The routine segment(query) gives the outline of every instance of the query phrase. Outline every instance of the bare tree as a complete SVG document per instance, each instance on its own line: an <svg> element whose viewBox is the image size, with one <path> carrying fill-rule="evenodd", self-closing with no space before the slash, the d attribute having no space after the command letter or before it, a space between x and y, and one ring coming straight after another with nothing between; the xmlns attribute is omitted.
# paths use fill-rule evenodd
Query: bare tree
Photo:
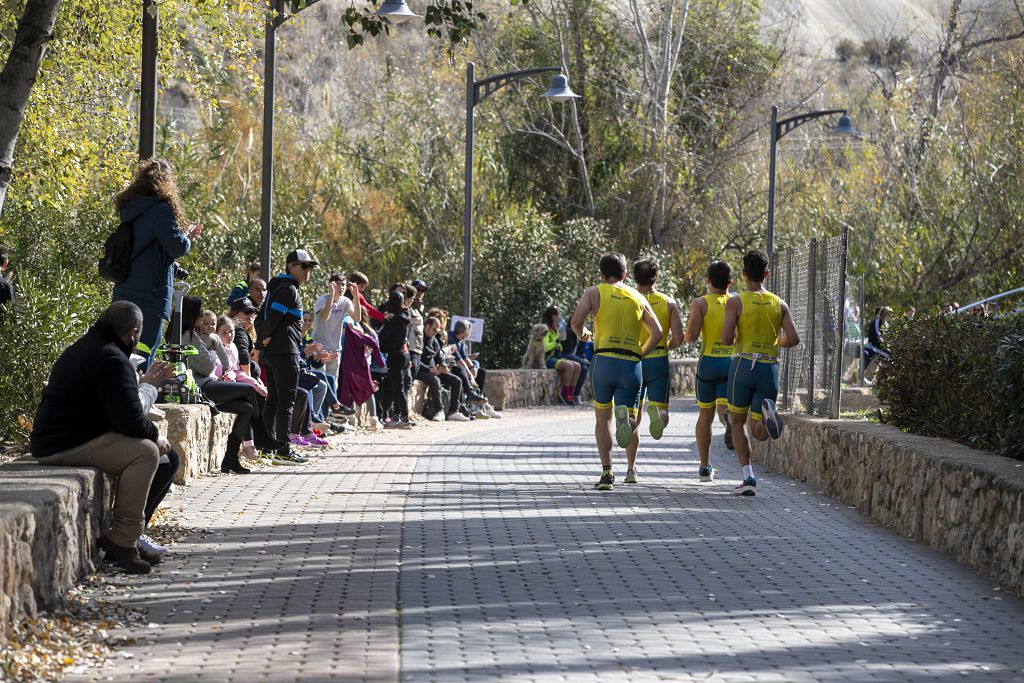
<svg viewBox="0 0 1024 683"><path fill-rule="evenodd" d="M2 211L7 189L12 179L14 150L27 103L48 43L52 40L54 26L62 0L28 0L23 15L19 22L11 50L0 76L0 213Z"/></svg>

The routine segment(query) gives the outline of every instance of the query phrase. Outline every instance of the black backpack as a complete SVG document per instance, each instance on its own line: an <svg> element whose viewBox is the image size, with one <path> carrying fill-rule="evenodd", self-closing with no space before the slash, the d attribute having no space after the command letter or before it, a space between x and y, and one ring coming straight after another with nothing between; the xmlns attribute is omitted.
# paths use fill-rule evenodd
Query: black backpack
<svg viewBox="0 0 1024 683"><path fill-rule="evenodd" d="M122 284L127 281L132 263L146 249L153 244L154 240L142 250L133 259L134 239L134 222L127 221L121 223L118 227L106 240L101 254L98 261L98 272L101 277L116 284Z"/></svg>

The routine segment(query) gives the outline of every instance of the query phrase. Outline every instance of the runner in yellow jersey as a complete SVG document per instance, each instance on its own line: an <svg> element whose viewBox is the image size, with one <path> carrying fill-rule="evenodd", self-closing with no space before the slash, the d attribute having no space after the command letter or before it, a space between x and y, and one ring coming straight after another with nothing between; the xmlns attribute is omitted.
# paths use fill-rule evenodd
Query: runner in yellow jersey
<svg viewBox="0 0 1024 683"><path fill-rule="evenodd" d="M669 419L668 406L670 393L669 350L680 345L683 332L678 306L673 298L656 290L660 268L655 259L644 259L634 263L633 274L637 290L645 296L660 324L665 336L652 352L642 359L642 379L641 401L646 402L651 436L656 440L661 438ZM628 471L625 483L636 483L636 472L635 467L631 475ZM647 333L641 332L641 345L647 341Z"/></svg>
<svg viewBox="0 0 1024 683"><path fill-rule="evenodd" d="M800 342L788 305L777 296L764 288L763 282L768 274L768 258L763 252L749 252L743 258L743 272L747 290L726 302L722 336L722 342L736 345L729 372L728 407L733 428L733 440L742 470L743 481L735 488L738 494L751 496L756 494L756 482L750 462L750 445L744 424L749 423L751 436L760 441L780 437L782 423L775 406L778 390L778 349L796 346Z"/></svg>
<svg viewBox="0 0 1024 683"><path fill-rule="evenodd" d="M613 489L611 419L614 414L616 424L615 437L619 446L626 449L628 471L634 470L639 441L636 429L640 421L637 410L642 379L640 359L655 349L662 338L662 329L647 300L636 290L625 285L626 261L622 254L610 253L602 256L600 263L601 284L588 288L584 293L571 320L572 328L581 339L584 334L584 323L589 315L594 317L594 357L591 367L591 386L596 419L595 436L602 466L602 475L595 488L607 491ZM640 341L643 327L650 336L643 345Z"/></svg>
<svg viewBox="0 0 1024 683"><path fill-rule="evenodd" d="M713 424L716 411L725 427L725 444L731 451L733 447L731 424L727 417L727 391L729 371L734 347L721 341L726 302L733 296L728 290L732 283L732 270L727 262L716 261L709 265L707 273L707 294L694 300L691 305L685 341L691 343L701 340L701 353L696 370L696 400L699 410L695 433L700 463L698 473L700 482L714 481L715 471L710 462L710 448Z"/></svg>

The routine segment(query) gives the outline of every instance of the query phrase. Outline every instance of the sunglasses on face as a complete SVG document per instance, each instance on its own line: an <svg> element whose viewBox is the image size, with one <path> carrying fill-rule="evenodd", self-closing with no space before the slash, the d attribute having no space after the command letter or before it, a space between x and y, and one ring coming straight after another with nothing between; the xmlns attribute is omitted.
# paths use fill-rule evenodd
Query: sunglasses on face
<svg viewBox="0 0 1024 683"><path fill-rule="evenodd" d="M301 263L300 266L303 270L308 271L312 270L313 266L312 264L305 263Z"/></svg>

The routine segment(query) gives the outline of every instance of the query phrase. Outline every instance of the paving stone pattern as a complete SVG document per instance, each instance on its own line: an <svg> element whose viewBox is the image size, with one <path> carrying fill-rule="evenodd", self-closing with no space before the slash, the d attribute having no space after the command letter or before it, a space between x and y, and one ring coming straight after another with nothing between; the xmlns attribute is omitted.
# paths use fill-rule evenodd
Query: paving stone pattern
<svg viewBox="0 0 1024 683"><path fill-rule="evenodd" d="M712 457L721 479L709 484L697 483L692 401L680 402L662 442L644 441L639 462L641 483L602 493L590 489L599 475L589 410L517 410L499 422L420 427L410 432L352 439L307 467L266 469L255 475L207 478L186 489L183 500L187 522L214 532L175 547L175 557L150 578L132 579L128 601L150 605L151 630L101 677L113 680L214 681L665 681L892 681L915 680L1024 681L1024 603L1003 593L976 573L927 548L883 530L803 483L759 471L759 495L751 500L730 493L739 472L716 432ZM621 483L625 465L618 451L616 471Z"/></svg>

